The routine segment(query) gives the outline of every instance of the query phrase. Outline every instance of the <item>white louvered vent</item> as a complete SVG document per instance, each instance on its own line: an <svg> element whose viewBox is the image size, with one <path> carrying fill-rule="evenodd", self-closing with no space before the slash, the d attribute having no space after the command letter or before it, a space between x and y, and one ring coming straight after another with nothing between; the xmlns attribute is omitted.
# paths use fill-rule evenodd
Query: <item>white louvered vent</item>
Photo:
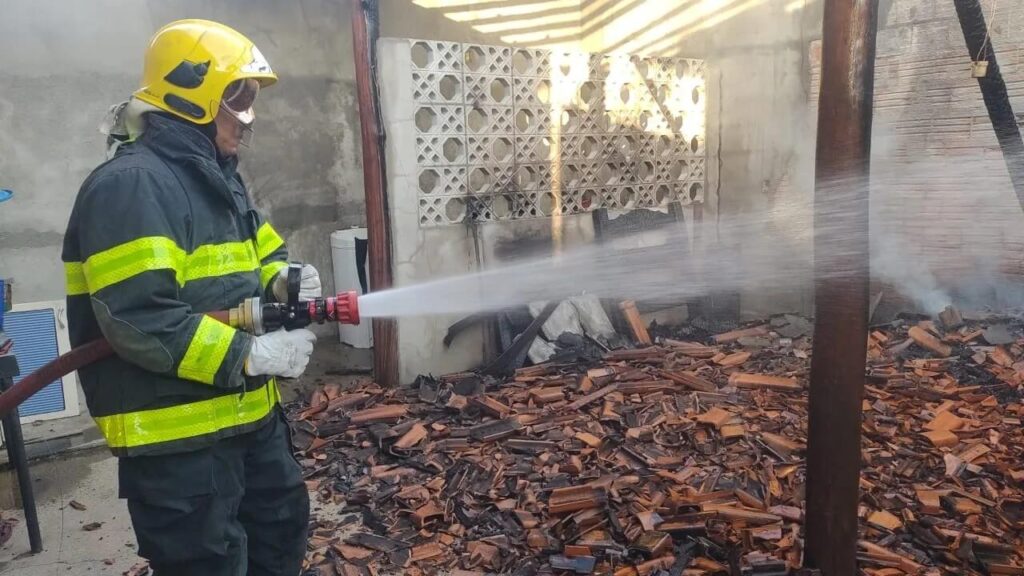
<svg viewBox="0 0 1024 576"><path fill-rule="evenodd" d="M15 378L15 383L70 349L66 322L65 303L56 301L15 305L12 311L5 314L4 331L14 342L14 352L18 360L21 376ZM60 380L50 383L20 406L19 411L23 422L52 419L78 415L80 411L78 401L76 373L71 373Z"/></svg>

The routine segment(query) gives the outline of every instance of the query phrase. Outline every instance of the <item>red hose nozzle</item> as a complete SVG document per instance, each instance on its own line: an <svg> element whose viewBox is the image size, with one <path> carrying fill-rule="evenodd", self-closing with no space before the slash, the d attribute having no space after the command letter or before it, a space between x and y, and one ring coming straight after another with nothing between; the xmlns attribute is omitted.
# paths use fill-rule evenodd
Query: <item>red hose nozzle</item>
<svg viewBox="0 0 1024 576"><path fill-rule="evenodd" d="M358 325L360 322L358 303L358 294L356 291L340 292L334 299L333 308L335 312L337 322L343 324Z"/></svg>

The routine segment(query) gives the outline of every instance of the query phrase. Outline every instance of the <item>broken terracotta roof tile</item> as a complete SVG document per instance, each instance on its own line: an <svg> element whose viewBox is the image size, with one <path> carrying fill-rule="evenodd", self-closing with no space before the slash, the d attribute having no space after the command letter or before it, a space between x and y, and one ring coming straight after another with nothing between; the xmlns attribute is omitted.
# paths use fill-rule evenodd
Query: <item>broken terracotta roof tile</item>
<svg viewBox="0 0 1024 576"><path fill-rule="evenodd" d="M406 573L459 575L559 573L642 574L712 574L730 570L723 560L737 549L741 574L782 574L800 562L803 538L809 337L784 338L764 323L716 336L691 331L666 337L661 327L652 330L660 345L611 351L592 360L521 368L507 380L469 373L420 380L411 387L386 390L366 381L347 387L329 383L288 408L307 486L321 505L313 508L306 567L324 574ZM962 556L978 559L971 573L1024 574L1024 386L1021 341L1024 321L998 319L1008 335L997 349L980 340L991 324L968 318L958 327L899 322L872 329L863 407L860 568L867 576L964 573Z"/></svg>

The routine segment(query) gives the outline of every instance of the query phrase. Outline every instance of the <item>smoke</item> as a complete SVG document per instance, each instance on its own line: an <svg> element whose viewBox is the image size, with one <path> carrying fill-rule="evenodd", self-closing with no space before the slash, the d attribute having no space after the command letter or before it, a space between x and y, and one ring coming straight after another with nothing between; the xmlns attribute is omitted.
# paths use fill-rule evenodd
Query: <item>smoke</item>
<svg viewBox="0 0 1024 576"><path fill-rule="evenodd" d="M908 229L903 223L909 221L907 209L920 214L922 208L913 194L905 192L901 186L902 182L920 182L920 176L928 172L927 161L900 162L895 155L902 143L888 125L875 125L872 143L872 164L870 217L871 275L875 282L895 290L905 297L910 299L923 311L940 311L952 301L950 294L939 286L939 282L932 270L935 265L923 249L915 249L913 234L907 234Z"/></svg>
<svg viewBox="0 0 1024 576"><path fill-rule="evenodd" d="M928 263L923 260L910 258L899 249L886 249L881 246L889 243L875 241L871 253L871 277L878 282L896 289L901 294L911 299L923 311L935 312L939 311L952 302L952 298L948 292L939 287L939 283Z"/></svg>
<svg viewBox="0 0 1024 576"><path fill-rule="evenodd" d="M873 280L890 287L911 300L924 312L934 313L951 303L971 308L1016 306L1024 302L1020 288L1024 260L1018 255L1024 242L1024 214L1014 194L1001 155L981 147L940 148L936 141L896 134L888 125L876 125L873 145L871 187L871 271Z"/></svg>

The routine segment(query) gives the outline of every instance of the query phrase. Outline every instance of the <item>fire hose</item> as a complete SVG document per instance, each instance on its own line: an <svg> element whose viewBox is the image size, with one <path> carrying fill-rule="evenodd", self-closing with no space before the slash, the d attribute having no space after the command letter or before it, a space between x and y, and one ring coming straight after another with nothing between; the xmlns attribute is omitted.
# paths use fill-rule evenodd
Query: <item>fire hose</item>
<svg viewBox="0 0 1024 576"><path fill-rule="evenodd" d="M305 327L313 323L337 322L343 324L359 325L358 296L355 291L343 292L333 297L326 297L303 301L297 299L302 265L290 264L287 277L288 301L284 303L272 302L263 302L257 297L246 299L238 306L229 310L210 312L205 315L235 328L257 335L281 329L291 330ZM100 338L75 348L41 367L23 378L6 392L0 395L0 419L22 403L50 383L73 371L113 355L115 351L107 340Z"/></svg>

